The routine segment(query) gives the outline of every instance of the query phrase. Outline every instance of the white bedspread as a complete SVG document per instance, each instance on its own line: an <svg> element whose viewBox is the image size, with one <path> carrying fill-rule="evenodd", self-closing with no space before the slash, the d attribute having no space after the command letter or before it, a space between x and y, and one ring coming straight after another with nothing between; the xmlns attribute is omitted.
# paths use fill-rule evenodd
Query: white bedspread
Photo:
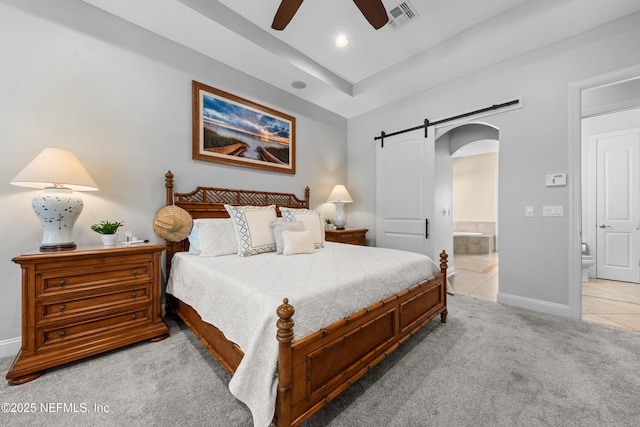
<svg viewBox="0 0 640 427"><path fill-rule="evenodd" d="M341 244L327 242L324 248L318 249L315 254L287 256L269 253L246 257L233 255L218 257L202 257L181 253L174 255L167 291L195 309L205 321L218 327L229 340L239 345L245 354L229 385L232 394L247 405L253 414L254 426L264 427L269 425L274 414L277 389L277 373L278 343L276 339L276 309L286 296L295 309L294 320L295 340L341 319L390 295L439 273L440 269L430 258L419 254L389 249Z"/></svg>

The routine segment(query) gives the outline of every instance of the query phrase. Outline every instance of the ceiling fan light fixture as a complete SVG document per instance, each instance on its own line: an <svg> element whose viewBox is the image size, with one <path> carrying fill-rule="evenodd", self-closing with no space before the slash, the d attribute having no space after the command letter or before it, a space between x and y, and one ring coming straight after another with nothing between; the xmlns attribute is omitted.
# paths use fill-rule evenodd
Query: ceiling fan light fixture
<svg viewBox="0 0 640 427"><path fill-rule="evenodd" d="M335 45L338 47L342 48L346 47L349 43L349 40L346 35L342 34L341 34L337 36L335 40Z"/></svg>
<svg viewBox="0 0 640 427"><path fill-rule="evenodd" d="M365 18L376 30L381 28L389 22L389 18L382 0L353 0L354 2ZM271 28L280 31L284 30L296 13L304 0L281 0L280 4L277 10L272 23Z"/></svg>

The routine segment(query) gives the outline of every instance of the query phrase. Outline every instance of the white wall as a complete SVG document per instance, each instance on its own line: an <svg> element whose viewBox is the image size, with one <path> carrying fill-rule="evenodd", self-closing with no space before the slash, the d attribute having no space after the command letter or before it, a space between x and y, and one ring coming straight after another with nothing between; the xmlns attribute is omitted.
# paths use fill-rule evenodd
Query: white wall
<svg viewBox="0 0 640 427"><path fill-rule="evenodd" d="M487 153L476 155L453 158L453 221L496 222L496 172L498 168L498 153Z"/></svg>
<svg viewBox="0 0 640 427"><path fill-rule="evenodd" d="M610 84L585 90L582 93L581 108L583 117L588 117L599 114L604 114L625 109L636 108L640 107L640 78L623 81L615 84Z"/></svg>
<svg viewBox="0 0 640 427"><path fill-rule="evenodd" d="M175 191L189 191L199 184L222 187L293 192L303 197L305 185L311 187L311 206L322 205L335 183L346 183L347 137L346 120L216 62L120 20L82 2L1 0L0 8L0 57L4 58L0 70L0 204L0 279L2 306L0 313L0 346L20 336L21 318L20 269L11 259L26 250L39 246L43 230L31 208L31 199L36 191L10 185L9 181L44 148L50 146L68 149L75 153L100 187L100 192L83 193L85 208L75 226L74 235L78 245L99 243L99 236L89 229L90 225L101 220L120 220L138 237L155 238L152 227L153 214L165 203L164 174L170 168L175 175ZM191 83L193 79L295 116L297 120L297 173L292 175L191 160Z"/></svg>
<svg viewBox="0 0 640 427"><path fill-rule="evenodd" d="M569 266L570 214L581 206L569 206L571 192L579 177L568 175L569 185L562 187L545 187L545 174L567 172L570 164L568 135L569 83L640 63L640 50L636 47L640 36L640 14L635 14L580 36L492 67L475 74L415 95L402 101L349 120L348 172L349 187L360 190L358 210L350 215L351 225L370 228L370 235L375 236L375 151L372 139L383 130L388 133L420 124L426 118L432 121L522 97L523 108L484 117L482 121L499 129L500 138L499 217L499 233L501 237L499 301L563 315L569 315ZM565 216L561 218L541 218L542 205L561 205L565 207ZM524 218L525 206L535 206L535 218Z"/></svg>

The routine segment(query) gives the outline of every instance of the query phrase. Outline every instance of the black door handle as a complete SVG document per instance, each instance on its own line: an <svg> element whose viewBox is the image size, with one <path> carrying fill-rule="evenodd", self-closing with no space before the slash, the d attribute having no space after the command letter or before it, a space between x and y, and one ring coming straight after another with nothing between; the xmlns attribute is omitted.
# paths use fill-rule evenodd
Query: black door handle
<svg viewBox="0 0 640 427"><path fill-rule="evenodd" d="M428 218L425 218L425 239L427 239L429 238L429 234L428 229L429 222Z"/></svg>

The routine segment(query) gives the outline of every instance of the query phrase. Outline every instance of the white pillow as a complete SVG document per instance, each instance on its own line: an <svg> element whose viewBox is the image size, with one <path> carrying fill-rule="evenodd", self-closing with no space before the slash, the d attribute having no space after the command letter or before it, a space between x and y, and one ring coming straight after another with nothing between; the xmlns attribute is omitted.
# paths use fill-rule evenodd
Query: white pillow
<svg viewBox="0 0 640 427"><path fill-rule="evenodd" d="M285 221L290 222L297 221L303 223L305 230L309 230L312 234L314 245L316 249L324 247L325 235L325 229L324 220L321 214L315 210L303 209L296 209L280 207L280 210Z"/></svg>
<svg viewBox="0 0 640 427"><path fill-rule="evenodd" d="M307 230L301 231L293 231L285 230L282 232L283 242L283 255L310 254L315 252L313 237L311 231Z"/></svg>
<svg viewBox="0 0 640 427"><path fill-rule="evenodd" d="M272 222L272 226L274 237L276 244L276 250L277 254L283 254L283 239L282 234L284 230L293 231L303 231L305 226L300 222L286 222L282 220L277 220Z"/></svg>
<svg viewBox="0 0 640 427"><path fill-rule="evenodd" d="M237 253L237 240L232 220L228 218L205 218L194 220L194 224L195 234L192 229L192 234L196 235L194 239L196 243L195 253L203 257L214 256L222 256ZM191 249L193 243L191 243L192 238L190 234L190 253L193 253Z"/></svg>
<svg viewBox="0 0 640 427"><path fill-rule="evenodd" d="M277 217L275 209L275 205L265 206L234 206L224 204L225 208L228 212L231 218L234 228L237 240L237 252L239 256L249 256L267 252L272 252L276 250L276 246L271 224Z"/></svg>

